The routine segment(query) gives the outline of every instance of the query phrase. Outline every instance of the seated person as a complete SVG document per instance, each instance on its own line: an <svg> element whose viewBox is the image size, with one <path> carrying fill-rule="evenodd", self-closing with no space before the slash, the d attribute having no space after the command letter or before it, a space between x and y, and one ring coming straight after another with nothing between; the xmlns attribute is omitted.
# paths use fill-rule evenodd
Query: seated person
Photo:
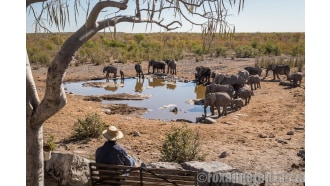
<svg viewBox="0 0 330 186"><path fill-rule="evenodd" d="M127 154L124 148L123 148L115 142L124 137L123 133L114 126L110 126L108 129L103 131L102 133L103 135L107 140L103 145L96 150L95 158L96 156L96 163L110 164L117 165L135 166L135 162L134 158Z"/></svg>

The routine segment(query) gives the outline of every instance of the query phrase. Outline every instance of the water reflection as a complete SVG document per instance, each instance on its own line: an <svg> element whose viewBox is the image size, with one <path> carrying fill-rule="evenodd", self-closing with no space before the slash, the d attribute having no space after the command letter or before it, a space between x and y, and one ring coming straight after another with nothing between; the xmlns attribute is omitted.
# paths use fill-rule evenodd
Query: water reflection
<svg viewBox="0 0 330 186"><path fill-rule="evenodd" d="M205 95L206 87L201 84L197 85L195 85L195 89L194 90L196 94L196 99L204 99L205 97Z"/></svg>
<svg viewBox="0 0 330 186"><path fill-rule="evenodd" d="M148 112L143 115L143 117L153 119L173 120L178 119L191 120L189 121L195 122L197 117L201 117L203 113L203 105L195 105L188 100L203 99L205 95L205 87L202 85L197 85L192 82L183 82L175 79L153 78L143 79L145 78L136 78L134 79L125 79L125 82L118 80L113 82L111 81L105 84L104 80L100 80L85 82L68 82L64 85L68 92L72 92L76 94L85 95L93 95L116 94L124 93L131 94L137 93L141 94L152 95L149 99L142 100L130 100L102 101L106 104L127 104L130 106L148 108ZM101 85L107 85L103 88L98 88L103 86ZM87 84L84 86L81 84Z"/></svg>
<svg viewBox="0 0 330 186"><path fill-rule="evenodd" d="M170 89L174 90L176 87L176 80L174 80L167 82L166 85L167 88Z"/></svg>
<svg viewBox="0 0 330 186"><path fill-rule="evenodd" d="M162 78L149 78L148 81L148 86L151 87L155 88L156 87L160 86L164 86L164 84L165 80Z"/></svg>
<svg viewBox="0 0 330 186"><path fill-rule="evenodd" d="M109 83L109 85L105 87L104 88L104 89L109 91L116 92L118 89L117 81L118 80L114 79L113 83ZM110 82L108 81L107 81L105 82Z"/></svg>
<svg viewBox="0 0 330 186"><path fill-rule="evenodd" d="M144 78L136 78L135 91L136 92L142 93L144 81Z"/></svg>

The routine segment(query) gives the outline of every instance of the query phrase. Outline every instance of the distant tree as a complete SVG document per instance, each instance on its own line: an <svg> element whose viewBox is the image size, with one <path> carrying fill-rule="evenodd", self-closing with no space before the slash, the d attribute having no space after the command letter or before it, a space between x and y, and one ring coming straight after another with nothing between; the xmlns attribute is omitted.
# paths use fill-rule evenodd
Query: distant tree
<svg viewBox="0 0 330 186"><path fill-rule="evenodd" d="M189 0L191 1L181 0L172 1L164 0L135 0L133 6L135 5L134 11L130 12L130 15L120 15L121 11L127 9L129 0L118 1L114 0L95 1L87 0L88 6L83 9L86 14L86 22L64 42L59 51L52 60L47 72L45 95L41 101L34 81L28 54L26 57L26 160L26 185L31 186L44 186L43 139L43 131L42 127L44 122L64 107L67 102L66 95L63 86L63 81L65 73L76 52L79 48L99 31L108 27L112 27L116 30L116 25L123 22L128 22L133 24L142 23L146 23L151 26L155 24L168 31L180 28L185 20L195 26L200 26L205 39L211 40L212 36L217 32L222 33L229 33L234 31L234 26L225 21L228 14L228 7L232 7L235 3L239 3L238 12L243 8L244 0ZM56 25L59 31L64 28L69 20L69 1L65 0L61 1L55 0L26 0L26 7L28 12L32 12L35 16L36 30L37 32L41 27L48 31L45 21L50 25ZM37 14L33 6L34 3L42 3L43 10ZM101 13L108 10L116 11L104 18L98 19ZM75 12L78 13L78 7L83 5L81 1L76 0L74 6ZM168 16L164 11L169 12L172 16ZM43 19L44 14L47 18Z"/></svg>

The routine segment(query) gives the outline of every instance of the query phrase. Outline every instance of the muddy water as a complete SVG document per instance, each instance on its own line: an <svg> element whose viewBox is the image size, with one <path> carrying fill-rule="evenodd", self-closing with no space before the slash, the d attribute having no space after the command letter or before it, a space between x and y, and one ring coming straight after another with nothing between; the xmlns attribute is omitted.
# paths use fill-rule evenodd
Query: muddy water
<svg viewBox="0 0 330 186"><path fill-rule="evenodd" d="M105 82L105 80L87 81L65 83L66 92L72 92L76 94L85 95L91 95L116 94L122 93L137 94L144 94L151 95L150 99L140 100L133 100L111 101L103 101L104 104L128 104L129 106L144 107L148 109L148 110L142 117L150 119L158 119L167 121L181 119L190 121L194 123L196 121L196 117L201 117L203 113L203 105L194 105L188 100L203 99L205 92L205 87L201 85L197 85L193 82L180 82L176 80L167 80L158 78L138 79L131 78L123 81L118 80L116 81L110 81L110 86L104 87L97 87L83 86L83 84L90 83L100 83ZM170 112L177 106L177 112Z"/></svg>

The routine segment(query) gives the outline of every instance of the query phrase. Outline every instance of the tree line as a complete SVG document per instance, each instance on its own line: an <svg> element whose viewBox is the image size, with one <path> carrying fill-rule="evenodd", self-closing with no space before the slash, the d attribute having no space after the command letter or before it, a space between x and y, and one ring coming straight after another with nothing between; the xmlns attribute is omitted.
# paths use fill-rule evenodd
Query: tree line
<svg viewBox="0 0 330 186"><path fill-rule="evenodd" d="M203 60L203 56L214 57L229 57L248 58L264 56L278 56L282 55L301 56L305 55L305 33L238 33L225 37L220 34L214 36L213 42L207 46L203 45L202 35L198 33L147 33L143 34L125 33L99 33L86 42L76 53L75 57L77 64L90 63L100 65L104 63L115 62L125 63L129 61L144 61L152 59L171 59L180 60L186 55L195 55L197 60ZM63 43L72 33L49 34L45 33L31 34L27 34L27 39L26 46L31 63L48 65L56 54Z"/></svg>

